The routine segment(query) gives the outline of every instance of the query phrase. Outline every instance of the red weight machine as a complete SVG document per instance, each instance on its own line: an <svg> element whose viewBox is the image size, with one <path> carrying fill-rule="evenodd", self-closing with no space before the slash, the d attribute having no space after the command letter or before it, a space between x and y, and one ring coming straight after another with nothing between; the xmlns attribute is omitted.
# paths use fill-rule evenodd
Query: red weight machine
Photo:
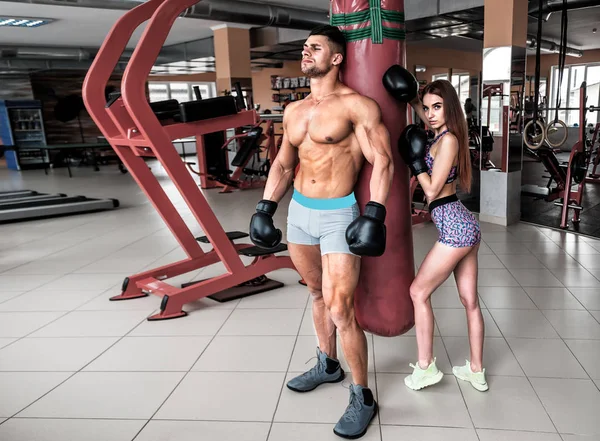
<svg viewBox="0 0 600 441"><path fill-rule="evenodd" d="M275 139L274 121L263 119L240 134L230 137L219 149L223 162L228 163L228 147L233 141L237 141L242 145L230 164L236 169L230 171L228 167L218 173L214 171L209 171L206 156L205 142L203 137L197 137L197 154L199 161L199 170L193 170L194 162L185 162L190 171L200 176L201 188L205 189L219 187L223 189L219 193L229 193L236 189L240 190L264 187L272 163L278 153L278 149ZM248 168L250 159L264 153L265 157L258 165ZM246 179L242 179L242 175L246 175Z"/></svg>
<svg viewBox="0 0 600 441"><path fill-rule="evenodd" d="M180 107L167 118L158 117L157 106L149 104L145 92L145 82L176 19L185 9L195 4L198 0L149 0L124 14L112 28L87 74L83 87L83 98L90 115L138 184L146 194L188 256L184 260L125 278L121 294L110 300L127 300L154 294L162 298L160 313L147 318L152 321L186 316L182 305L207 297L225 301L280 287L282 283L268 279L263 275L280 268L296 270L289 256L274 256L288 248L284 243L272 250L264 250L250 244L234 243L237 239L249 236L242 232L225 232L203 194L172 144L172 140L193 136L200 137L207 134L244 126L255 126L259 120L255 110L231 110L231 97L221 97L187 103L173 103ZM187 204L206 236L195 238L154 175L144 162L143 157L153 157L160 162ZM149 21L124 73L120 93L107 102L104 88L136 28ZM209 266L222 261L227 273L183 287L176 287L165 282L170 278ZM198 242L211 243L213 249L205 253ZM240 256L253 257L252 263L245 265Z"/></svg>

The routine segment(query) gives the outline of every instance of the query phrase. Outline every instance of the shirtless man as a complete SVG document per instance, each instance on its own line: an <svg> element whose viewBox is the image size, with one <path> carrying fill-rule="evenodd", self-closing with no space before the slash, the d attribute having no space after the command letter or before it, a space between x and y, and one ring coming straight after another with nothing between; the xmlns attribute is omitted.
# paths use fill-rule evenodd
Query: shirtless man
<svg viewBox="0 0 600 441"><path fill-rule="evenodd" d="M381 110L375 101L359 94L339 81L339 72L345 56L345 38L338 28L326 25L313 30L304 45L301 67L304 74L310 78L311 94L303 100L291 103L285 109L283 121L284 134L281 148L270 170L264 193L250 224L250 238L258 246L271 249L282 240L282 232L275 228L272 218L279 202L294 182L293 197L288 210L287 237L290 256L313 297L313 319L318 341L316 366L287 383L287 388L297 392L308 392L323 384L343 381L345 375L337 358L336 330L339 331L342 349L352 374L354 384L350 385L350 403L334 429L334 433L345 438L357 438L365 434L369 424L376 414L377 406L372 392L368 387L368 352L365 334L356 321L354 311L354 294L358 281L361 255L380 256L385 250L385 205L394 171L388 130L382 122ZM373 167L370 189L370 200L361 216L353 191L361 168L366 159ZM299 174L294 177L295 168L299 164Z"/></svg>

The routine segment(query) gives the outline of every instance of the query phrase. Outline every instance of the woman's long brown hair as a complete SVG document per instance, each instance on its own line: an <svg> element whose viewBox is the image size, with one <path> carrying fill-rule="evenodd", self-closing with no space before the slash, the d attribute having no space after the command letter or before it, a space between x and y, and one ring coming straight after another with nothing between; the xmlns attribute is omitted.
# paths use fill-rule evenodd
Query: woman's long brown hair
<svg viewBox="0 0 600 441"><path fill-rule="evenodd" d="M467 122L465 117L457 94L454 88L450 82L446 80L436 80L426 86L422 93L423 98L427 94L433 94L439 96L443 99L443 106L446 124L449 131L456 136L459 144L458 159L458 170L460 187L463 191L470 192L471 185L472 173L467 126Z"/></svg>

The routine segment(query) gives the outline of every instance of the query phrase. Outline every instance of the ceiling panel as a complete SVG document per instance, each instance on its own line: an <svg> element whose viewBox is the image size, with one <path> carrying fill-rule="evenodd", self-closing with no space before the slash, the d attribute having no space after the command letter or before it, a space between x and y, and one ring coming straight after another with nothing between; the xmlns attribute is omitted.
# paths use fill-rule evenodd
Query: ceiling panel
<svg viewBox="0 0 600 441"><path fill-rule="evenodd" d="M112 27L123 14L123 10L109 10L78 7L24 4L0 1L0 10L3 16L18 16L52 18L56 21L48 25L33 29L0 27L0 44L7 45L42 45L46 46L85 47L95 48L99 47ZM208 37L214 35L210 27L219 23L203 20L180 18L175 23L167 40L166 45L174 44ZM145 25L141 25L134 34L127 48L134 48L142 33Z"/></svg>
<svg viewBox="0 0 600 441"><path fill-rule="evenodd" d="M570 46L583 50L597 49L600 48L600 34L598 30L595 34L591 31L595 28L600 28L600 4L598 7L574 10L569 10L568 15L567 40ZM542 31L545 39L549 39L559 43L561 30L561 12L556 12L551 14L548 22L542 22ZM534 36L537 32L537 19L530 17L528 28L528 32Z"/></svg>

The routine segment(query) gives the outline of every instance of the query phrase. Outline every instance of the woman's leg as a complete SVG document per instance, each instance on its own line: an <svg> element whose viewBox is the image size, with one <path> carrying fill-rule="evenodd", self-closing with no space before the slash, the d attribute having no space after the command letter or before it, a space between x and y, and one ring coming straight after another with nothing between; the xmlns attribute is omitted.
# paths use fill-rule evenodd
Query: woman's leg
<svg viewBox="0 0 600 441"><path fill-rule="evenodd" d="M470 252L472 248L452 248L437 241L423 262L410 288L410 294L414 305L415 321L418 349L418 365L425 370L433 360L433 337L434 319L430 299L431 294L446 280L460 261Z"/></svg>
<svg viewBox="0 0 600 441"><path fill-rule="evenodd" d="M478 268L478 256L479 244L478 244L459 262L454 271L455 278L461 301L465 308L467 318L470 349L470 367L473 372L478 372L482 371L483 355L484 331L484 323L480 307L477 290Z"/></svg>

